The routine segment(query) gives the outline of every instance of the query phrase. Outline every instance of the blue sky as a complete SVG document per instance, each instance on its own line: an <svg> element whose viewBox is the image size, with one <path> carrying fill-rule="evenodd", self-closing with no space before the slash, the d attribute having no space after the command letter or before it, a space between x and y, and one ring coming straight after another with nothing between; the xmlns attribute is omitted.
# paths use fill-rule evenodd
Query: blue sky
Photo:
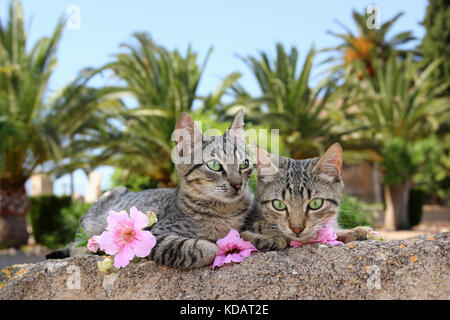
<svg viewBox="0 0 450 320"><path fill-rule="evenodd" d="M339 1L325 0L305 1L229 0L225 1L201 0L180 1L96 0L22 0L29 36L29 41L33 42L40 37L51 33L58 19L70 6L75 5L80 9L80 29L65 29L58 53L58 65L50 83L50 92L65 84L73 78L80 69L88 66L97 67L111 60L113 54L119 52L119 43L130 41L132 33L136 31L147 31L161 44L170 49L178 48L184 53L189 43L202 59L211 45L214 49L199 88L200 94L207 93L216 87L224 76L235 71L243 73L242 84L252 92L257 92L256 84L243 63L235 56L255 54L262 50L273 54L275 43L280 42L287 46L295 45L299 50L301 60L313 43L319 48L328 47L339 43L334 37L326 33L327 29L341 33L343 29L335 22L338 20L355 31L350 11L354 8L360 12L370 5L378 5L382 23L402 10L405 14L392 29L391 34L411 29L417 38L422 38L425 29L418 23L424 18L427 0L372 1L360 0L343 0ZM81 172L75 172L75 191L83 195L87 182L87 177ZM55 184L55 193L62 194L64 183L68 191L68 177L61 177ZM108 188L111 169L100 168L103 178L102 188ZM10 0L0 0L0 16L4 17Z"/></svg>

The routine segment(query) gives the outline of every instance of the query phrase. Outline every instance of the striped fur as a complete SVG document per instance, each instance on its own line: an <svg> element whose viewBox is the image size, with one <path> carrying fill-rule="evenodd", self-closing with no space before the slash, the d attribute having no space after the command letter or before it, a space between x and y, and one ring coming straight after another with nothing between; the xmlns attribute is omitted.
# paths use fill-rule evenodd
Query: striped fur
<svg viewBox="0 0 450 320"><path fill-rule="evenodd" d="M204 162L188 164L178 163L176 167L181 182L177 189L156 189L135 193L123 188L116 188L103 195L91 208L81 220L81 225L89 236L103 232L106 227L106 218L110 210L126 210L134 205L142 212L152 210L157 214L158 222L149 229L158 238L149 258L159 264L186 269L212 264L218 250L215 241L227 235L231 228L241 231L254 205L253 195L248 187L248 180L252 172L252 166L241 170L240 165L248 158L245 149L245 140L239 135L243 134L243 112L239 111L230 129L241 129L237 134L230 130L223 136L203 136L190 117L186 114L180 115L176 129L186 129L194 142L190 145L192 153L203 152ZM190 156L183 148L191 141L175 134L178 156ZM222 171L214 171L205 164L211 160L215 160L222 165Z"/></svg>
<svg viewBox="0 0 450 320"><path fill-rule="evenodd" d="M325 222L336 217L344 185L341 177L342 171L342 152L339 145L335 144L320 158L313 158L302 160L296 160L279 156L276 171L271 174L262 175L258 169L258 209L252 220L246 224L247 231L243 233L243 237L251 242L261 251L282 249L288 247L290 240L305 242L312 238ZM317 210L308 209L308 203L315 198L323 199L323 206ZM273 162L273 157L263 150L259 149L258 167L262 161ZM273 205L273 200L281 200L287 205L286 209L281 211L276 210ZM299 234L292 230L302 230Z"/></svg>

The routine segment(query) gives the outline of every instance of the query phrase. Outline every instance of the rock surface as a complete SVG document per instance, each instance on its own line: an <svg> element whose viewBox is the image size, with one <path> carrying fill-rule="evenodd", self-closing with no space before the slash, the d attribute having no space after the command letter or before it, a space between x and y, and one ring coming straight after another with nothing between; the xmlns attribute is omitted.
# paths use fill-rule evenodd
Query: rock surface
<svg viewBox="0 0 450 320"><path fill-rule="evenodd" d="M102 257L91 255L8 267L0 272L0 299L450 299L450 272L448 254L450 233L446 232L433 236L422 236L400 241L379 242L374 240L361 242L353 242L337 247L315 244L281 251L254 254L239 264L228 265L214 271L207 267L189 271L182 271L156 265L151 261L133 262L122 270L113 269L107 276L98 271L97 263Z"/></svg>

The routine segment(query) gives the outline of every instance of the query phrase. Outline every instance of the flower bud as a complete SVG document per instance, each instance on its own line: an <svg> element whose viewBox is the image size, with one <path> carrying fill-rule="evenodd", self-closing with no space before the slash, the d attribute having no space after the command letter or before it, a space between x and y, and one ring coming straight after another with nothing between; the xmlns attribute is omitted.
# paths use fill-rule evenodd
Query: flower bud
<svg viewBox="0 0 450 320"><path fill-rule="evenodd" d="M156 214L153 212L152 211L148 211L146 214L148 217L148 222L147 227L149 227L156 223L158 219L157 218Z"/></svg>
<svg viewBox="0 0 450 320"><path fill-rule="evenodd" d="M107 272L113 265L113 261L111 257L110 256L106 256L102 261L98 261L98 267L99 271L103 273L107 273Z"/></svg>
<svg viewBox="0 0 450 320"><path fill-rule="evenodd" d="M92 252L97 252L99 248L99 244L98 241L99 237L97 236L92 236L88 241L87 248Z"/></svg>

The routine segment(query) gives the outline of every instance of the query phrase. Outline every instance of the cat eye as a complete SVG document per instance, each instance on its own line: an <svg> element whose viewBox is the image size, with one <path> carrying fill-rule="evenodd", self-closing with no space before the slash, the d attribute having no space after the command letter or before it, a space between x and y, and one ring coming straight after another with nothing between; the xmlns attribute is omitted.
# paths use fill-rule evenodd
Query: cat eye
<svg viewBox="0 0 450 320"><path fill-rule="evenodd" d="M241 163L239 167L241 171L242 170L249 168L250 164L248 160L246 159L242 164Z"/></svg>
<svg viewBox="0 0 450 320"><path fill-rule="evenodd" d="M287 206L286 205L283 201L277 200L273 200L272 203L272 205L276 210L281 211L285 210Z"/></svg>
<svg viewBox="0 0 450 320"><path fill-rule="evenodd" d="M214 160L213 160L211 161L210 161L206 163L208 167L209 168L214 171L221 171L222 169L222 165L218 162Z"/></svg>
<svg viewBox="0 0 450 320"><path fill-rule="evenodd" d="M324 200L320 198L316 198L312 200L308 203L308 208L312 210L316 210L322 207Z"/></svg>

